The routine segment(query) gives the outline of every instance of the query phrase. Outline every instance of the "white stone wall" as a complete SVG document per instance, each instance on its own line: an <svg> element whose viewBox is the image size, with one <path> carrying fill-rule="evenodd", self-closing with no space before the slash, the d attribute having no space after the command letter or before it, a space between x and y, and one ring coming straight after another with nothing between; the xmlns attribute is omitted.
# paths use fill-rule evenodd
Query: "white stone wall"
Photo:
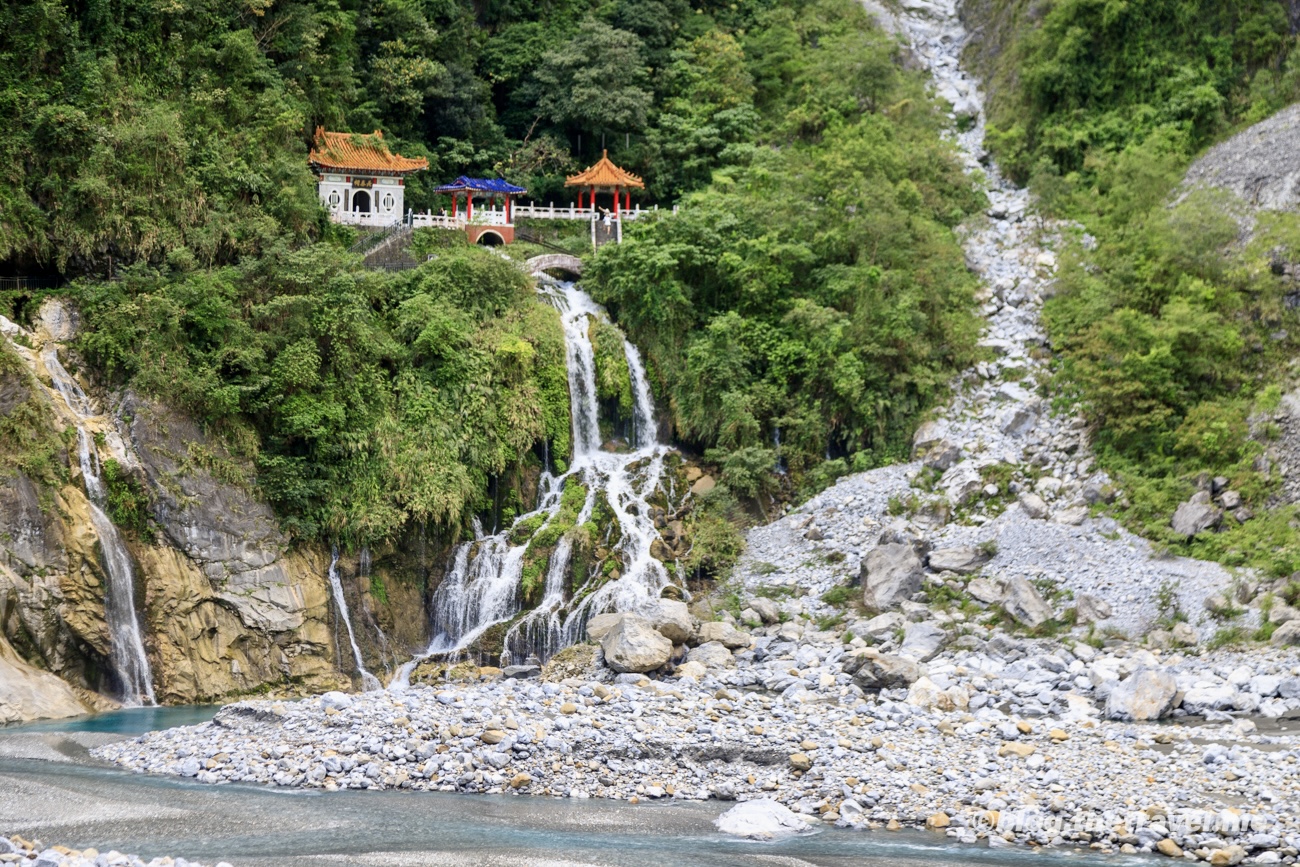
<svg viewBox="0 0 1300 867"><path fill-rule="evenodd" d="M341 219L344 212L358 211L356 193L365 193L368 198L370 214L376 217L399 219L405 213L404 186L398 177L365 177L331 173L323 175L323 180L318 181L318 194L321 201L335 219ZM357 186L347 179L358 180L371 180L374 186L366 188Z"/></svg>

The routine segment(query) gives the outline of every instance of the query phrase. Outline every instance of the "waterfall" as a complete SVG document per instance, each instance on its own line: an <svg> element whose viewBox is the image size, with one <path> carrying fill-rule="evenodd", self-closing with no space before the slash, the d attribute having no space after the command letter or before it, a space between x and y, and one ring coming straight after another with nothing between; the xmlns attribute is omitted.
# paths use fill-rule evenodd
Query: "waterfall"
<svg viewBox="0 0 1300 867"><path fill-rule="evenodd" d="M363 688L368 691L381 688L379 681L367 671L359 648L356 641L350 615L337 568L339 556L337 546L331 552L331 561L328 568L328 577L336 606L347 632L357 672L361 679Z"/></svg>
<svg viewBox="0 0 1300 867"><path fill-rule="evenodd" d="M377 636L380 659L386 673L391 672L389 663L390 647L387 637L377 618L367 607L363 606L361 612L365 620L373 629ZM372 562L372 555L370 549L363 545L358 552L358 579L363 590L372 586L371 576Z"/></svg>
<svg viewBox="0 0 1300 867"><path fill-rule="evenodd" d="M110 661L126 704L156 704L150 667L144 647L135 606L134 591L135 575L129 554L117 528L103 510L107 503L107 491L102 478L98 455L85 423L96 414L89 398L60 362L55 347L48 347L41 357L55 387L77 420L78 449L80 468L89 503L91 521L102 550L106 580L104 601L105 617L110 637Z"/></svg>
<svg viewBox="0 0 1300 867"><path fill-rule="evenodd" d="M424 653L402 666L391 685L401 688L418 662L436 654L454 654L467 648L493 626L510 621L520 613L520 585L529 539L548 526L560 510L565 486L570 478L585 486L587 493L575 524L590 521L599 494L604 495L622 532L617 548L624 567L616 581L593 575L566 600L566 581L573 555L573 541L566 535L558 540L547 564L541 602L511 626L505 637L503 658L535 651L544 658L581 638L588 616L605 611L635 611L656 600L670 579L665 567L649 553L657 535L648 499L660 485L667 448L657 441L657 423L648 378L638 350L624 340L634 402L630 452L614 453L601 450L594 350L588 333L592 320L608 321L605 312L590 296L572 284L540 288L541 295L560 311L564 333L572 420L572 458L567 473L555 477L547 466L542 469L537 507L501 531L485 537L476 524L476 539L456 546L447 573L433 598L433 639ZM512 539L516 529L538 521L539 525L517 541Z"/></svg>

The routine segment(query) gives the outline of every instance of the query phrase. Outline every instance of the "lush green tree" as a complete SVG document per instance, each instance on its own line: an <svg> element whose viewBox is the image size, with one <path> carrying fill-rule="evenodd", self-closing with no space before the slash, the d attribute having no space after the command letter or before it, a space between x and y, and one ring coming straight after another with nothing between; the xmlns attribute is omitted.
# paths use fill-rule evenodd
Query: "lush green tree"
<svg viewBox="0 0 1300 867"><path fill-rule="evenodd" d="M567 128L598 134L638 131L645 127L652 101L642 42L635 34L612 27L596 19L587 19L567 44L546 53L534 74L538 112L552 122Z"/></svg>
<svg viewBox="0 0 1300 867"><path fill-rule="evenodd" d="M1294 42L1286 0L1153 0L1141 3L1119 3L1102 0L1062 0L1038 15L1031 14L1026 2L1001 2L999 14L1019 17L995 69L986 70L994 80L994 98L991 104L991 142L1005 166L1024 179L1046 160L1064 174L1086 170L1089 154L1119 151L1161 129L1183 136L1190 154L1238 118L1257 119L1291 101L1299 91L1289 55Z"/></svg>
<svg viewBox="0 0 1300 867"><path fill-rule="evenodd" d="M770 477L780 459L796 479L811 475L827 456L850 455L861 468L902 455L918 413L939 396L952 372L971 359L976 332L971 310L973 285L950 227L982 202L937 133L943 124L926 100L921 79L895 72L893 43L873 32L863 15L834 2L806 7L797 27L793 16L771 15L772 29L786 28L792 41L779 63L768 50L740 69L735 41L714 34L681 53L678 74L701 99L746 100L745 82L765 79L770 62L789 70L793 96L770 95L767 112L755 119L781 147L748 147L742 161L717 168L710 186L684 198L680 214L627 228L623 245L602 247L586 280L648 356L681 440L709 453L737 479L735 493L766 493L755 481L761 466ZM708 63L731 85L722 88L701 71ZM846 45L862 54L846 68ZM886 114L901 101L912 107Z"/></svg>

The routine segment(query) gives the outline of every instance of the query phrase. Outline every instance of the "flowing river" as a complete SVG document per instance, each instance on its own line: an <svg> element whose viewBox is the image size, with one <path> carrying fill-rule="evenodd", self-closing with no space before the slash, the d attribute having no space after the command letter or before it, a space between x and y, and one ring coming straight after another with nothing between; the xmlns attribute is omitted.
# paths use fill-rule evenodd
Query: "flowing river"
<svg viewBox="0 0 1300 867"><path fill-rule="evenodd" d="M573 865L692 867L698 865L796 867L803 865L882 867L889 865L997 865L1098 863L1098 857L1075 853L959 847L940 835L917 832L859 832L830 828L779 843L753 843L725 837L714 830L712 820L731 805L713 801L631 805L623 802L516 796L472 796L387 790L330 793L249 785L207 785L186 779L135 774L102 765L89 757L86 748L163 727L194 724L211 716L215 708L141 708L73 720L0 729L0 831L62 845L128 852L150 858L169 854L212 864L225 859L236 867L319 865ZM1151 858L1111 857L1104 863L1118 865L1152 864Z"/></svg>

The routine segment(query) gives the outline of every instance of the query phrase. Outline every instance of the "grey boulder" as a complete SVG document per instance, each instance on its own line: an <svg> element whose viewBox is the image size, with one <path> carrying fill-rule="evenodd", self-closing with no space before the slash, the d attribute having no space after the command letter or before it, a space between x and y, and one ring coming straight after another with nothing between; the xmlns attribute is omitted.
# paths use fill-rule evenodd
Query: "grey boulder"
<svg viewBox="0 0 1300 867"><path fill-rule="evenodd" d="M1036 629L1054 618L1054 612L1034 586L1023 577L1015 577L1007 582L1007 595L1001 604L1005 612L1020 624L1030 629Z"/></svg>
<svg viewBox="0 0 1300 867"><path fill-rule="evenodd" d="M697 662L710 667L727 665L733 661L733 656L730 650L720 643L715 641L711 641L690 649L687 655L688 662Z"/></svg>
<svg viewBox="0 0 1300 867"><path fill-rule="evenodd" d="M865 606L871 611L886 611L896 608L904 601L909 599L921 589L923 577L922 563L911 545L904 543L889 543L880 545L871 551L864 560L861 570Z"/></svg>
<svg viewBox="0 0 1300 867"><path fill-rule="evenodd" d="M967 584L966 589L967 594L977 601L990 605L1000 604L1006 597L1008 589L1004 581L980 577L972 580Z"/></svg>
<svg viewBox="0 0 1300 867"><path fill-rule="evenodd" d="M843 663L844 671L852 675L855 683L864 690L877 690L889 688L908 687L923 675L921 667L915 662L897 655L883 654L869 648L853 653L846 657Z"/></svg>
<svg viewBox="0 0 1300 867"><path fill-rule="evenodd" d="M972 574L980 569L991 558L988 554L974 547L968 546L937 549L931 552L928 559L930 569L936 572L949 571L962 575Z"/></svg>
<svg viewBox="0 0 1300 867"><path fill-rule="evenodd" d="M748 607L757 613L765 624L774 624L780 621L780 611L775 602L770 599L762 597L755 597L748 602Z"/></svg>
<svg viewBox="0 0 1300 867"><path fill-rule="evenodd" d="M624 615L617 613L607 613L595 615L588 620L586 627L588 639L595 642L601 642L607 633L621 620Z"/></svg>
<svg viewBox="0 0 1300 867"><path fill-rule="evenodd" d="M879 642L891 637L899 630L905 628L907 621L903 615L897 612L886 612L868 620L856 622L851 628L853 634L872 641Z"/></svg>
<svg viewBox="0 0 1300 867"><path fill-rule="evenodd" d="M752 637L729 623L721 621L714 621L701 624L698 631L698 639L700 643L717 642L731 650L747 648L752 644Z"/></svg>
<svg viewBox="0 0 1300 867"><path fill-rule="evenodd" d="M646 619L635 615L623 615L619 621L605 634L601 642L606 664L617 673L644 673L660 668L668 662L672 654L674 644L655 629L653 623Z"/></svg>
<svg viewBox="0 0 1300 867"><path fill-rule="evenodd" d="M904 639L898 652L900 656L907 657L920 662L927 662L938 654L946 638L944 630L932 621L908 624L905 628Z"/></svg>
<svg viewBox="0 0 1300 867"><path fill-rule="evenodd" d="M1111 617L1113 613L1111 605L1105 600L1093 595L1081 593L1075 597L1075 606L1078 622L1084 624L1097 623Z"/></svg>
<svg viewBox="0 0 1300 867"><path fill-rule="evenodd" d="M1048 507L1044 500L1036 494L1031 492L1025 492L1019 495L1018 501L1021 508L1029 518L1037 520L1042 520L1047 518L1049 513Z"/></svg>
<svg viewBox="0 0 1300 867"><path fill-rule="evenodd" d="M691 615L685 602L666 599L659 599L650 617L655 629L674 644L683 644L693 638L698 624Z"/></svg>
<svg viewBox="0 0 1300 867"><path fill-rule="evenodd" d="M1222 513L1219 509L1208 503L1199 503L1192 500L1179 505L1171 521L1171 525L1174 532L1189 539L1212 528L1218 524L1222 517Z"/></svg>

